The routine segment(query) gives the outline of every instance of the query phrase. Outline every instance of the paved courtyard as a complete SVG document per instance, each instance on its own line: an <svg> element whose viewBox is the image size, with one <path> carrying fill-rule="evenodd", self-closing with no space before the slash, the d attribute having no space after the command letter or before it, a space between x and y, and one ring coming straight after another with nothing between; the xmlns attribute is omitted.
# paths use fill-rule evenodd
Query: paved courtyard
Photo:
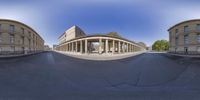
<svg viewBox="0 0 200 100"><path fill-rule="evenodd" d="M0 59L0 100L39 100L37 99L46 100L114 100L181 100L199 100L200 96L200 59L194 58L189 58L177 57L161 53L145 53L141 55L136 56L124 59L111 61L95 61L83 60L66 56L55 52L47 52L29 56L16 58Z"/></svg>

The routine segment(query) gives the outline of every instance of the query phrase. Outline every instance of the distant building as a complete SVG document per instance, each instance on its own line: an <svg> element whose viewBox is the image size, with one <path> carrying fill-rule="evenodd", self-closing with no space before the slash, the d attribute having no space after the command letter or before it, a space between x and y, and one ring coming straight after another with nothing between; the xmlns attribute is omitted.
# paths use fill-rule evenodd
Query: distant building
<svg viewBox="0 0 200 100"><path fill-rule="evenodd" d="M138 44L143 47L146 48L147 48L146 44L142 42L139 42Z"/></svg>
<svg viewBox="0 0 200 100"><path fill-rule="evenodd" d="M51 49L48 45L44 45L44 51L50 51Z"/></svg>
<svg viewBox="0 0 200 100"><path fill-rule="evenodd" d="M53 50L57 50L58 45L53 45Z"/></svg>
<svg viewBox="0 0 200 100"><path fill-rule="evenodd" d="M190 20L179 23L173 26L169 29L168 28L169 34L169 51L174 53L189 54L200 54L200 19L196 19L194 20Z"/></svg>
<svg viewBox="0 0 200 100"><path fill-rule="evenodd" d="M147 48L148 51L152 51L152 46L150 46L148 47Z"/></svg>
<svg viewBox="0 0 200 100"><path fill-rule="evenodd" d="M145 48L137 43L134 42L120 37L115 33L112 32L107 35L100 35L102 34L95 35L87 35L77 26L73 26L64 32L59 38L59 45L55 48L59 51L68 52L80 53L83 54L83 53L87 54L89 53L108 54L116 54L127 53L132 52L143 51L147 48ZM112 35L114 34L114 36Z"/></svg>
<svg viewBox="0 0 200 100"><path fill-rule="evenodd" d="M40 35L34 30L30 27L25 24L22 23L17 21L5 19L0 19L0 55L12 55L25 54L38 52L43 51L44 47L44 41Z"/></svg>

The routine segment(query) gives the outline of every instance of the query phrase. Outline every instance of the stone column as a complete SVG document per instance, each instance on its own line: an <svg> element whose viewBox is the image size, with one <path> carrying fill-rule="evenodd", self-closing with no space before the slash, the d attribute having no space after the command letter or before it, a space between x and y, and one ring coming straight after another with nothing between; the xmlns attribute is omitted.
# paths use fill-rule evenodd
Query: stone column
<svg viewBox="0 0 200 100"><path fill-rule="evenodd" d="M68 44L69 49L69 53L71 50L71 43Z"/></svg>
<svg viewBox="0 0 200 100"><path fill-rule="evenodd" d="M73 43L71 43L71 53L73 50Z"/></svg>
<svg viewBox="0 0 200 100"><path fill-rule="evenodd" d="M75 51L78 52L78 44L76 40L75 44L76 42L75 46L76 45Z"/></svg>
<svg viewBox="0 0 200 100"><path fill-rule="evenodd" d="M66 53L68 50L68 44L66 44Z"/></svg>
<svg viewBox="0 0 200 100"><path fill-rule="evenodd" d="M114 55L115 51L115 40L113 40L113 48L112 52Z"/></svg>
<svg viewBox="0 0 200 100"><path fill-rule="evenodd" d="M108 39L106 39L106 46L105 51L106 49L106 54L108 54Z"/></svg>
<svg viewBox="0 0 200 100"><path fill-rule="evenodd" d="M127 42L127 51L125 52L129 52L129 44Z"/></svg>
<svg viewBox="0 0 200 100"><path fill-rule="evenodd" d="M118 53L121 53L121 43L122 42L118 41Z"/></svg>
<svg viewBox="0 0 200 100"><path fill-rule="evenodd" d="M82 45L82 39L80 42L80 53L83 53L83 45L82 47L83 43Z"/></svg>
<svg viewBox="0 0 200 100"><path fill-rule="evenodd" d="M133 52L133 45L131 43L131 52Z"/></svg>
<svg viewBox="0 0 200 100"><path fill-rule="evenodd" d="M103 53L102 52L102 39L99 39L99 54Z"/></svg>
<svg viewBox="0 0 200 100"><path fill-rule="evenodd" d="M85 41L85 53L88 53L88 45L87 47L88 42L86 38Z"/></svg>
<svg viewBox="0 0 200 100"><path fill-rule="evenodd" d="M69 43L69 52L71 52L71 43Z"/></svg>
<svg viewBox="0 0 200 100"><path fill-rule="evenodd" d="M74 52L74 42L72 42L72 52Z"/></svg>
<svg viewBox="0 0 200 100"><path fill-rule="evenodd" d="M127 52L129 52L129 43L127 43Z"/></svg>
<svg viewBox="0 0 200 100"><path fill-rule="evenodd" d="M125 43L123 41L122 46L122 51L124 54L125 50Z"/></svg>

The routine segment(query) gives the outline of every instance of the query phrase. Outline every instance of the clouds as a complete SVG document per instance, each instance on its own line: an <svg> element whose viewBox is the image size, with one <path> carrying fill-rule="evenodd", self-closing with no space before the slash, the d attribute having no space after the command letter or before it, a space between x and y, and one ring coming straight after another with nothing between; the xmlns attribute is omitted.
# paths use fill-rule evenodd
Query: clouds
<svg viewBox="0 0 200 100"><path fill-rule="evenodd" d="M51 15L45 12L45 9L39 6L36 6L36 3L29 4L21 3L22 4L14 3L6 4L7 2L2 3L4 4L0 4L0 18L5 19L10 19L19 21L26 24L31 27L39 33L46 41L47 42L49 42L48 38L45 37L49 36L49 28L51 27L51 23L49 23L51 19L48 19L50 18L46 16Z"/></svg>
<svg viewBox="0 0 200 100"><path fill-rule="evenodd" d="M166 1L162 0L109 0L58 0L54 1L42 0L28 1L22 0L16 1L5 1L1 2L0 7L0 18L7 18L17 20L22 22L30 26L38 32L43 37L47 44L51 45L57 43L57 38L68 28L73 25L77 25L79 26L88 33L105 33L111 31L116 31L120 33L126 38L137 41L142 41L150 45L157 39L168 39L168 34L167 29L173 25L179 22L190 19L200 18L200 14L198 12L200 9L199 5L198 7L199 2L195 0L189 2L185 0L170 0Z"/></svg>

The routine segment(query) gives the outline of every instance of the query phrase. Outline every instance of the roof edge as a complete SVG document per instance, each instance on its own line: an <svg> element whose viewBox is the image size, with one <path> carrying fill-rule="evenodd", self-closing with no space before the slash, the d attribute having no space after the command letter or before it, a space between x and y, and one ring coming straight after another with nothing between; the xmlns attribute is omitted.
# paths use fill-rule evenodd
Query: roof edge
<svg viewBox="0 0 200 100"><path fill-rule="evenodd" d="M182 24L194 21L200 21L200 19L190 19L192 20L188 20L180 22L177 24L176 24L168 29L168 31L177 26Z"/></svg>
<svg viewBox="0 0 200 100"><path fill-rule="evenodd" d="M44 39L32 28L26 24L19 21L18 21L11 19L1 19L0 17L0 21L8 21L13 22L24 25L26 27L30 29L34 32L44 41Z"/></svg>

